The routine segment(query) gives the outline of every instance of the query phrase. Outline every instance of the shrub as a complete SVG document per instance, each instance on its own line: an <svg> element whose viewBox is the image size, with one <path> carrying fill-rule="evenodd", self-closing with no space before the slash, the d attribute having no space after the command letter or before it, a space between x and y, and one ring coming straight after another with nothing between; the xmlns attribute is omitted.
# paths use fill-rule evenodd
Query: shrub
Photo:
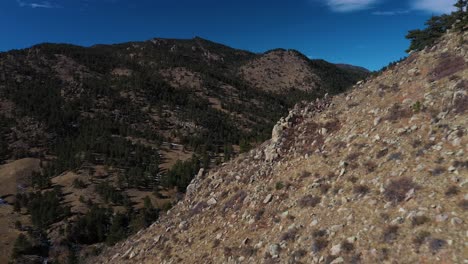
<svg viewBox="0 0 468 264"><path fill-rule="evenodd" d="M377 167L378 166L374 163L375 162L369 161L365 163L364 164L364 165L368 173L370 173L374 172Z"/></svg>
<svg viewBox="0 0 468 264"><path fill-rule="evenodd" d="M280 181L275 184L275 188L276 190L280 190L284 188L284 183Z"/></svg>
<svg viewBox="0 0 468 264"><path fill-rule="evenodd" d="M448 243L445 240L436 238L434 238L430 240L429 244L429 248L434 254L436 253L446 245Z"/></svg>
<svg viewBox="0 0 468 264"><path fill-rule="evenodd" d="M312 174L308 171L302 171L300 175L300 178L307 178L311 176Z"/></svg>
<svg viewBox="0 0 468 264"><path fill-rule="evenodd" d="M242 204L244 200L247 196L247 193L243 190L239 190L227 201L225 203L223 209L223 211L226 211L232 209L235 211L238 211L242 206Z"/></svg>
<svg viewBox="0 0 468 264"><path fill-rule="evenodd" d="M352 183L356 183L358 179L356 176L352 176L348 178L348 182L349 181Z"/></svg>
<svg viewBox="0 0 468 264"><path fill-rule="evenodd" d="M413 114L411 110L406 108L402 108L402 106L398 104L394 104L388 111L388 112L387 116L383 119L394 122L400 120L404 118L408 118L412 116L412 114Z"/></svg>
<svg viewBox="0 0 468 264"><path fill-rule="evenodd" d="M391 225L389 226L388 226L384 229L382 237L383 237L383 241L387 243L391 243L396 240L398 235L398 231L399 227L395 225Z"/></svg>
<svg viewBox="0 0 468 264"><path fill-rule="evenodd" d="M376 158L380 159L381 158L387 155L388 153L388 149L386 148L381 150L376 154Z"/></svg>
<svg viewBox="0 0 468 264"><path fill-rule="evenodd" d="M313 237L315 238L319 237L323 237L327 235L327 231L322 229L318 230L315 230L312 234Z"/></svg>
<svg viewBox="0 0 468 264"><path fill-rule="evenodd" d="M432 176L438 176L444 173L447 170L443 167L439 167L441 166L434 168L431 172Z"/></svg>
<svg viewBox="0 0 468 264"><path fill-rule="evenodd" d="M418 101L412 105L412 109L415 113L419 113L421 111L422 107L421 103L422 102Z"/></svg>
<svg viewBox="0 0 468 264"><path fill-rule="evenodd" d="M354 152L350 154L346 157L347 162L348 161L354 161L361 155L363 154L359 152Z"/></svg>
<svg viewBox="0 0 468 264"><path fill-rule="evenodd" d="M430 236L430 232L425 231L421 231L416 234L417 235L413 238L413 242L418 249Z"/></svg>
<svg viewBox="0 0 468 264"><path fill-rule="evenodd" d="M388 158L388 160L401 160L402 156L402 153L400 152L395 152L397 153L392 153Z"/></svg>
<svg viewBox="0 0 468 264"><path fill-rule="evenodd" d="M458 114L465 113L468 109L468 96L460 96L462 97L457 97L454 101L454 107L453 105L454 111L454 112Z"/></svg>
<svg viewBox="0 0 468 264"><path fill-rule="evenodd" d="M299 231L295 228L292 228L288 230L280 236L280 241L294 241L298 232Z"/></svg>
<svg viewBox="0 0 468 264"><path fill-rule="evenodd" d="M315 238L312 244L312 251L315 253L317 253L321 251L327 247L328 245L328 241L327 239L323 237Z"/></svg>
<svg viewBox="0 0 468 264"><path fill-rule="evenodd" d="M322 194L326 194L329 190L331 187L331 185L326 183L324 183L320 185L320 190Z"/></svg>
<svg viewBox="0 0 468 264"><path fill-rule="evenodd" d="M292 257L294 260L298 260L306 256L307 255L307 251L303 249L299 249L295 251L294 251L292 255Z"/></svg>
<svg viewBox="0 0 468 264"><path fill-rule="evenodd" d="M416 216L412 218L412 226L417 226L422 225L430 221L430 220L427 216L421 215L423 216Z"/></svg>
<svg viewBox="0 0 468 264"><path fill-rule="evenodd" d="M468 200L463 199L463 200L458 203L459 207L460 207L464 210L468 210Z"/></svg>
<svg viewBox="0 0 468 264"><path fill-rule="evenodd" d="M345 241L344 240L341 244L341 247L344 251L349 252L350 252L354 250L354 245L352 243Z"/></svg>
<svg viewBox="0 0 468 264"><path fill-rule="evenodd" d="M202 212L208 206L207 202L201 201L203 202L199 202L190 210L190 214L191 216L196 215ZM164 210L167 208L162 208L163 211L168 211L172 206L172 204L170 202L165 204L169 204L169 206L167 210Z"/></svg>
<svg viewBox="0 0 468 264"><path fill-rule="evenodd" d="M385 189L384 193L384 197L389 201L394 202L400 202L404 200L408 191L409 191L414 188L417 188L417 186L411 179L404 177L402 177L402 178L394 180L393 179Z"/></svg>
<svg viewBox="0 0 468 264"><path fill-rule="evenodd" d="M310 195L306 195L298 201L299 206L302 207L314 207L321 202L321 198L316 196Z"/></svg>
<svg viewBox="0 0 468 264"><path fill-rule="evenodd" d="M258 210L255 215L255 220L257 221L261 219L265 212L265 210L266 209L262 208Z"/></svg>
<svg viewBox="0 0 468 264"><path fill-rule="evenodd" d="M352 189L354 189L354 193L360 195L365 195L369 192L370 188L365 185L357 185Z"/></svg>
<svg viewBox="0 0 468 264"><path fill-rule="evenodd" d="M457 186L453 185L451 186L446 190L445 195L448 196L454 196L458 194L459 192L459 190Z"/></svg>

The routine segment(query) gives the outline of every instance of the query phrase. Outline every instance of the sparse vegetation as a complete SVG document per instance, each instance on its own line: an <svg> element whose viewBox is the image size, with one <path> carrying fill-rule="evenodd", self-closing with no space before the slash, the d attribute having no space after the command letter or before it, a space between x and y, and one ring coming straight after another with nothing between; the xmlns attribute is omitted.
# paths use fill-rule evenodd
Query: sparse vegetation
<svg viewBox="0 0 468 264"><path fill-rule="evenodd" d="M404 200L406 196L406 195L411 189L415 189L418 187L411 179L406 177L401 177L403 178L396 179L391 181L385 189L384 194L385 198L389 201L396 202L400 202Z"/></svg>
<svg viewBox="0 0 468 264"><path fill-rule="evenodd" d="M361 185L355 185L353 189L355 194L362 195L366 195L370 190L368 186L360 184Z"/></svg>
<svg viewBox="0 0 468 264"><path fill-rule="evenodd" d="M454 196L458 194L460 192L458 187L454 185L451 186L446 190L445 195L448 196Z"/></svg>
<svg viewBox="0 0 468 264"><path fill-rule="evenodd" d="M280 190L284 188L284 183L281 181L277 182L276 181L275 188L276 190Z"/></svg>
<svg viewBox="0 0 468 264"><path fill-rule="evenodd" d="M404 108L399 104L394 104L388 111L388 113L386 117L385 116L385 120L388 120L394 122L398 121L402 119L411 117L413 114L411 110L411 109Z"/></svg>
<svg viewBox="0 0 468 264"><path fill-rule="evenodd" d="M289 229L280 236L280 241L294 241L298 232L299 231L295 228L290 228L292 229Z"/></svg>
<svg viewBox="0 0 468 264"><path fill-rule="evenodd" d="M391 225L386 227L385 227L382 235L383 241L387 243L392 243L397 239L399 227L395 225Z"/></svg>
<svg viewBox="0 0 468 264"><path fill-rule="evenodd" d="M346 252L348 253L353 251L354 249L354 245L351 243L347 241L343 241L341 244L341 248Z"/></svg>
<svg viewBox="0 0 468 264"><path fill-rule="evenodd" d="M417 233L413 239L413 243L415 244L416 248L419 248L430 236L431 235L430 232L425 231L421 231Z"/></svg>
<svg viewBox="0 0 468 264"><path fill-rule="evenodd" d="M311 195L307 195L303 197L298 201L299 206L304 208L305 207L314 207L321 202L321 198L316 196Z"/></svg>
<svg viewBox="0 0 468 264"><path fill-rule="evenodd" d="M322 237L318 237L313 240L312 247L312 251L315 253L317 253L321 251L327 247L328 245L328 240L326 238Z"/></svg>
<svg viewBox="0 0 468 264"><path fill-rule="evenodd" d="M331 186L330 184L326 183L322 183L320 186L320 190L322 194L325 194L330 190Z"/></svg>
<svg viewBox="0 0 468 264"><path fill-rule="evenodd" d="M434 254L438 252L441 249L446 246L447 242L445 240L436 238L434 238L429 241L429 248Z"/></svg>
<svg viewBox="0 0 468 264"><path fill-rule="evenodd" d="M412 224L412 226L417 226L422 225L430 221L430 218L424 215L419 215L421 216L417 216L413 217L411 222Z"/></svg>

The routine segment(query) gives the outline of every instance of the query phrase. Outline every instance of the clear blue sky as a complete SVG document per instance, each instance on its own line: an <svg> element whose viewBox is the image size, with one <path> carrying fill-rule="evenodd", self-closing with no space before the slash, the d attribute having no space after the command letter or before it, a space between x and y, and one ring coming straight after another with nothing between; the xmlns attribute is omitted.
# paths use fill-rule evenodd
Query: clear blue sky
<svg viewBox="0 0 468 264"><path fill-rule="evenodd" d="M275 48L295 48L311 58L320 58L337 63L347 63L366 67L375 70L404 56L409 43L404 37L408 30L423 27L423 23L433 14L448 13L456 0L240 0L233 1L213 0L20 0L0 0L0 51L24 48L38 43L49 42L70 43L87 46L100 43L115 43L131 41L145 40L156 37L173 38L190 38L198 36L237 48L260 52Z"/></svg>

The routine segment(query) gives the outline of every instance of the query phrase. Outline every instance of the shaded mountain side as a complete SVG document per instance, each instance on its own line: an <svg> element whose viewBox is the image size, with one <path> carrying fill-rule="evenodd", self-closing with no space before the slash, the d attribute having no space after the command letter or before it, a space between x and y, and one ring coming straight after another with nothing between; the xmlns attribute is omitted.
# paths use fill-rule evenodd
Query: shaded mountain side
<svg viewBox="0 0 468 264"><path fill-rule="evenodd" d="M271 139L260 146L207 173L201 172L189 185L184 199L148 228L103 251L100 256L88 258L88 263L375 263L461 263L468 259L466 249L467 211L468 195L467 191L468 107L468 32L445 34L435 45L413 53L408 58L378 75L356 86L349 92L329 98L299 104L275 125Z"/></svg>
<svg viewBox="0 0 468 264"><path fill-rule="evenodd" d="M209 169L228 160L240 152L244 152L267 139L276 120L297 102L304 99L312 100L347 88L365 76L348 72L325 62L315 68L309 60L299 58L299 66L278 61L271 62L284 68L291 67L291 84L280 92L265 86L252 86L240 69L265 55L235 49L199 38L189 40L153 39L149 41L87 47L64 44L45 43L26 49L0 53L0 171L8 172L0 175L1 179L8 181L0 191L0 198L5 200L5 229L0 232L9 236L0 246L2 252L10 251L15 243L10 238L22 233L13 253L17 257L25 255L40 255L61 262L75 258L80 250L92 252L94 244L104 243L111 245L151 223L183 195L187 186L200 168ZM315 88L304 91L295 86L296 71L316 72ZM24 170L11 168L30 163L39 165ZM17 223L15 219L23 219L22 215L29 215L31 220Z"/></svg>

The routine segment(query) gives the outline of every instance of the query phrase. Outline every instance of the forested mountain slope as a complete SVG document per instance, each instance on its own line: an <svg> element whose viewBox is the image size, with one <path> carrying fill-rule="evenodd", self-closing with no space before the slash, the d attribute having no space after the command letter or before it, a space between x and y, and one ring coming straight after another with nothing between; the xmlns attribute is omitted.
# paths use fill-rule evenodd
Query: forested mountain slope
<svg viewBox="0 0 468 264"><path fill-rule="evenodd" d="M110 245L156 220L160 210L167 210L182 194L192 178L202 168L208 169L228 160L237 153L246 151L268 138L274 122L299 100L316 98L341 92L368 75L366 71L349 71L323 61L312 61L297 52L277 51L278 58L269 58L266 66L263 58L270 56L235 49L199 38L187 40L153 39L148 41L86 47L63 44L42 44L26 49L0 53L0 178L4 183L0 190L0 198L8 203L0 206L2 226L0 232L5 238L0 245L2 255L8 259L15 240L21 232L16 244L14 255L19 259L24 255L34 255L60 261L75 261L79 250L104 242ZM288 78L280 90L274 89L275 83L253 83L253 77L245 69L267 71L272 68L271 78ZM292 59L287 63L280 59L282 53ZM313 81L301 76L314 76Z"/></svg>

